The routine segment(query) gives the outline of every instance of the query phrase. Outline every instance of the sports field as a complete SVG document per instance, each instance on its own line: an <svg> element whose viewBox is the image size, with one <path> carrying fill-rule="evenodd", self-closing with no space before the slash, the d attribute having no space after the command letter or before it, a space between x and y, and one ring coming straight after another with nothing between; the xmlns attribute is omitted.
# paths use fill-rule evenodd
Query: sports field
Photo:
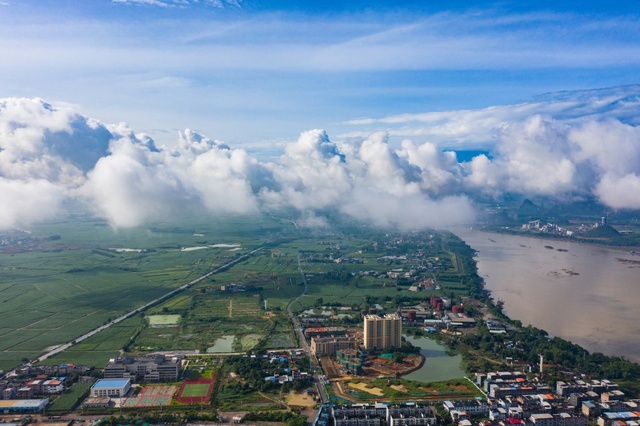
<svg viewBox="0 0 640 426"><path fill-rule="evenodd" d="M206 396L210 385L208 384L188 384L183 388L185 389L181 392L181 396L188 397L201 397Z"/></svg>
<svg viewBox="0 0 640 426"><path fill-rule="evenodd" d="M184 382L182 384L175 399L179 402L185 404L195 404L208 403L210 398L217 375L217 369L216 371L211 379L201 378Z"/></svg>
<svg viewBox="0 0 640 426"><path fill-rule="evenodd" d="M152 385L148 386L145 386L137 396L126 399L122 407L142 407L165 406L169 405L176 390L176 386L170 385Z"/></svg>

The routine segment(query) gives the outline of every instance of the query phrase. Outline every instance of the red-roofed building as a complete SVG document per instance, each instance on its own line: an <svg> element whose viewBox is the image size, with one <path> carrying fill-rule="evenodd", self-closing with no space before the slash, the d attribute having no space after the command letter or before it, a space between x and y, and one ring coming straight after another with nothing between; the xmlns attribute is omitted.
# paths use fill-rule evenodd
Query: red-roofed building
<svg viewBox="0 0 640 426"><path fill-rule="evenodd" d="M63 391L64 387L63 383L60 380L54 379L50 380L46 380L42 385L42 392L50 394L59 393Z"/></svg>

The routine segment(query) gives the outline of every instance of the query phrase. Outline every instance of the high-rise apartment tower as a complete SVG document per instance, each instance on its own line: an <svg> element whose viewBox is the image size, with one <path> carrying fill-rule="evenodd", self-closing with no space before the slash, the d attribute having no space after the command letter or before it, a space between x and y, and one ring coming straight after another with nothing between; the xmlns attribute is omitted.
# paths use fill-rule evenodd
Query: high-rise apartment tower
<svg viewBox="0 0 640 426"><path fill-rule="evenodd" d="M402 321L400 317L396 314L389 314L382 317L375 315L365 315L364 320L364 345L366 350L372 350L390 348L397 348L401 347Z"/></svg>

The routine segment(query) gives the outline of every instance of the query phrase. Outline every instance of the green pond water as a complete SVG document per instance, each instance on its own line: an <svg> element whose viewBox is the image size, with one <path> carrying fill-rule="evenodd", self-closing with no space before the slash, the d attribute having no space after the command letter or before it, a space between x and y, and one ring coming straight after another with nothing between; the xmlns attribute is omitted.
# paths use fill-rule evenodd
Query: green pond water
<svg viewBox="0 0 640 426"><path fill-rule="evenodd" d="M425 358L425 363L420 369L402 377L406 379L425 382L443 381L453 379L462 378L466 375L460 366L462 360L460 355L450 356L445 352L445 348L435 341L425 337L419 337L405 336L406 340L415 346L421 348L420 352Z"/></svg>
<svg viewBox="0 0 640 426"><path fill-rule="evenodd" d="M208 353L226 353L233 352L232 347L235 338L232 334L231 336L224 336L216 340L213 346L208 348L206 351Z"/></svg>

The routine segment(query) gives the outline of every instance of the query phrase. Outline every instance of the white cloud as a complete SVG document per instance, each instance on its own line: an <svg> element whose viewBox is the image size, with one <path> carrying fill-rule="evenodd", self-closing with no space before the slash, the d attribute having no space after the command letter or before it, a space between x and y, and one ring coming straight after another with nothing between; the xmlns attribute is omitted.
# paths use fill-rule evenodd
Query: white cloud
<svg viewBox="0 0 640 426"><path fill-rule="evenodd" d="M621 176L617 176L613 174L606 173L596 185L595 192L601 201L605 204L616 209L640 209L640 176L636 173L631 173Z"/></svg>
<svg viewBox="0 0 640 426"><path fill-rule="evenodd" d="M350 117L376 117L425 108L433 111L455 105L484 105L521 99L539 88L555 87L569 74L572 87L634 80L640 59L636 16L599 17L582 14L503 14L495 10L430 14L420 10L410 14L385 11L320 13L284 11L253 3L247 12L236 12L238 1L122 0L118 3L93 2L86 8L55 8L52 2L28 6L9 7L0 17L0 56L8 66L0 68L0 91L5 94L69 99L107 122L116 122L125 118L139 130L159 127L170 131L188 126L235 143L294 137L300 130L318 127L327 129L335 140L344 127L336 124ZM480 111L469 111L470 117L425 117L433 122L391 122L374 121L351 128L362 137L385 129L393 142L404 138L459 145L490 141L491 129L509 121L496 110L474 118ZM221 4L232 12L216 11ZM315 98L309 103L300 92Z"/></svg>
<svg viewBox="0 0 640 426"><path fill-rule="evenodd" d="M513 15L508 23L504 16L489 13L452 13L404 15L364 14L336 17L332 15L301 16L295 13L264 12L259 14L208 17L204 19L190 18L137 21L132 25L96 20L62 20L54 25L43 19L37 32L22 22L0 21L6 27L0 31L7 42L0 51L8 60L31 70L36 63L85 69L98 68L120 73L153 72L185 76L193 73L195 63L202 72L220 70L305 71L309 72L429 70L521 70L557 68L599 68L640 65L640 47L634 41L637 24L621 18L599 21L600 31L594 30L592 18L578 15L539 15L533 20L530 15ZM207 1L165 0L111 0L117 5L158 6L162 8L203 6L236 10L242 3L232 0ZM605 30L607 24L618 27L620 34ZM567 35L566 26L573 28ZM42 33L50 35L43 40Z"/></svg>
<svg viewBox="0 0 640 426"><path fill-rule="evenodd" d="M359 187L353 191L350 198L345 201L344 205L340 206L340 211L358 219L372 222L375 226L388 227L395 227L405 230L412 230L430 227L445 227L469 223L473 221L474 217L473 204L467 196L449 196L434 200L420 194L407 195L402 197L396 197L390 194L376 191L366 188Z"/></svg>
<svg viewBox="0 0 640 426"><path fill-rule="evenodd" d="M638 208L640 204L640 192L635 191L640 170L640 128L609 119L598 121L594 120L571 123L534 116L522 122L512 123L502 128L495 149L494 158L490 159L483 155L475 157L471 162L465 165L466 171L465 182L467 186L492 195L508 192L564 198L596 196L602 203L614 208Z"/></svg>
<svg viewBox="0 0 640 426"><path fill-rule="evenodd" d="M241 6L241 0L163 0L112 0L113 3L132 5L141 5L165 7L183 7L201 3L213 7L222 9L227 7L240 8Z"/></svg>
<svg viewBox="0 0 640 426"><path fill-rule="evenodd" d="M128 227L155 220L170 220L194 212L249 215L261 213L297 212L300 227L324 227L330 225L328 211L378 225L409 229L460 224L473 220L473 198L477 193L498 197L507 192L567 199L593 197L613 208L640 208L640 128L613 118L614 114L593 114L597 108L614 111L604 105L579 107L587 116L574 115L563 119L535 114L500 125L493 133L491 156L480 155L465 163L459 163L455 153L443 150L437 143L406 140L394 145L386 132L374 132L366 137L333 142L324 130L304 131L296 141L285 145L283 155L269 162L188 129L179 133L174 147L158 146L147 135L133 131L125 124L106 125L77 113L75 107L65 104L55 106L40 99L0 99L0 206L2 227L13 227L49 218L61 212L66 199L86 203L96 216L106 218L114 227ZM476 116L483 117L488 113L484 110Z"/></svg>
<svg viewBox="0 0 640 426"><path fill-rule="evenodd" d="M427 142L418 145L409 140L405 140L401 142L402 151L399 151L399 155L406 158L409 164L415 165L420 170L420 185L421 189L432 195L436 195L450 193L454 191L462 176L461 174L462 170L457 161L455 152L442 152L439 147L435 144Z"/></svg>
<svg viewBox="0 0 640 426"><path fill-rule="evenodd" d="M362 129L347 133L349 137L365 136L376 130L385 129L393 139L410 138L424 138L441 145L453 148L470 148L477 147L486 148L494 144L500 129L507 124L521 122L535 115L562 120L571 123L578 123L593 120L614 119L640 126L640 84L615 88L583 91L554 93L539 97L530 102L513 105L495 106L474 110L459 110L396 115L377 119L368 118L346 121L345 124Z"/></svg>
<svg viewBox="0 0 640 426"><path fill-rule="evenodd" d="M419 144L406 141L398 142L411 162L419 165L423 175L421 187L427 189L431 183L436 194L455 194L479 191L486 195L499 197L506 192L570 199L594 196L612 208L637 208L640 196L633 192L636 177L640 172L640 85L582 91L553 93L538 97L531 102L472 110L403 114L377 119L364 119L347 122L352 126L363 129L348 135L352 138L364 137L375 129L386 128L392 140L409 137L425 138L431 142ZM490 151L491 158L484 155L477 156L467 163L458 166L455 156L446 157L442 147L457 149L481 149ZM427 158L423 159L415 153L419 148Z"/></svg>
<svg viewBox="0 0 640 426"><path fill-rule="evenodd" d="M488 189L543 195L565 194L575 190L574 184L575 166L569 157L566 140L566 129L562 126L555 123L546 122L539 116L534 116L521 123L514 123L503 127L499 139L493 172L498 175L490 180L496 186ZM472 175L468 179L473 182L480 182L483 187L488 185ZM490 170L486 168L480 172L484 175Z"/></svg>
<svg viewBox="0 0 640 426"><path fill-rule="evenodd" d="M150 5L154 6L167 7L169 4L166 2L158 0L112 0L113 3L125 4L142 5Z"/></svg>
<svg viewBox="0 0 640 426"><path fill-rule="evenodd" d="M336 145L331 142L325 132L321 130L313 130L302 133L297 142L286 146L284 155L279 159L278 163L271 163L269 166L278 185L274 190L264 189L260 195L268 208L276 209L286 206L303 211L311 209L320 209L335 205L340 201L344 194L349 192L350 188L353 183L343 158Z"/></svg>
<svg viewBox="0 0 640 426"><path fill-rule="evenodd" d="M590 165L599 173L615 173L623 175L640 171L640 128L622 123L616 120L608 119L596 121L590 121L572 128L567 135L568 141L576 151L575 156L576 161Z"/></svg>
<svg viewBox="0 0 640 426"><path fill-rule="evenodd" d="M371 222L379 226L389 226L414 229L430 226L446 226L470 221L473 217L472 203L463 195L436 197L431 176L439 173L445 175L450 171L433 168L440 156L425 154L430 148L413 147L407 144L404 151L396 151L388 145L385 133L376 133L360 143L333 144L324 131L314 130L302 134L297 143L287 146L285 154L278 163L271 165L280 187L279 191L264 191L261 196L269 208L290 206L305 212L312 209L337 211L363 221ZM444 167L452 165L450 161L443 161ZM449 154L442 154L442 158L450 160Z"/></svg>
<svg viewBox="0 0 640 426"><path fill-rule="evenodd" d="M0 98L0 192L0 209L3 213L2 227L12 227L19 223L27 223L52 217L59 211L61 203L73 190L77 189L84 183L85 175L105 153L111 135L101 123L78 115L72 106L64 104L54 106L40 99Z"/></svg>
<svg viewBox="0 0 640 426"><path fill-rule="evenodd" d="M170 219L199 210L218 213L249 214L258 212L257 203L248 176L252 175L252 169L261 167L242 150L233 150L187 129L180 137L179 145L174 149L155 150L140 143L137 135L131 133L111 143L110 155L103 157L89 174L81 193L91 202L97 215L105 217L116 227L128 227L155 220Z"/></svg>
<svg viewBox="0 0 640 426"><path fill-rule="evenodd" d="M53 218L61 211L62 203L66 197L65 188L44 179L7 179L0 176L0 219L0 229L6 229L27 226L33 223Z"/></svg>

